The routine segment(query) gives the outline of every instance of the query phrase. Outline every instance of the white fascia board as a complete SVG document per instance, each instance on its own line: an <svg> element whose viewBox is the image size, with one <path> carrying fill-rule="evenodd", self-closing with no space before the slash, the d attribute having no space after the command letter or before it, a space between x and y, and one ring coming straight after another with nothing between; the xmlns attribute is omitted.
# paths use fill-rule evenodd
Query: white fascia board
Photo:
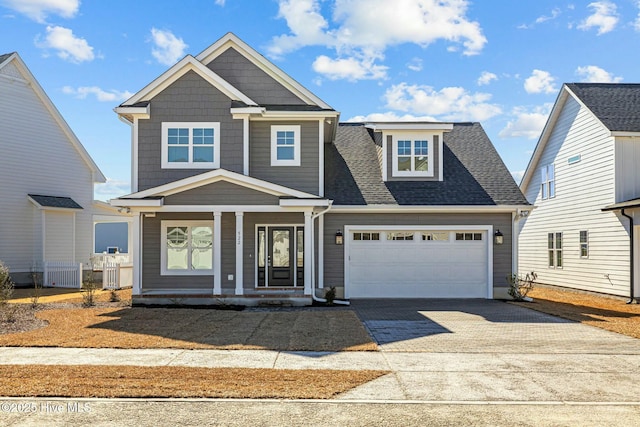
<svg viewBox="0 0 640 427"><path fill-rule="evenodd" d="M312 212L314 207L285 207L277 205L164 205L160 207L131 207L133 212L156 213L168 212L195 213L227 212L231 213L242 212L261 212L280 213L303 212L305 211Z"/></svg>
<svg viewBox="0 0 640 427"><path fill-rule="evenodd" d="M143 198L153 196L166 196L220 181L225 181L269 194L280 196L288 196L300 198L313 198L318 196L307 193L240 174L223 169L217 169L212 171L193 176L129 195L130 198Z"/></svg>
<svg viewBox="0 0 640 427"><path fill-rule="evenodd" d="M230 47L232 47L259 68L291 91L306 103L316 105L326 109L333 109L331 107L279 68L234 34L229 32L202 52L196 56L197 60L206 65Z"/></svg>
<svg viewBox="0 0 640 427"><path fill-rule="evenodd" d="M92 178L94 183L106 183L106 178L84 147L61 114L30 71L17 52L11 55L3 64L15 61L15 65L23 75L42 103L81 157L92 172Z"/></svg>
<svg viewBox="0 0 640 427"><path fill-rule="evenodd" d="M198 61L192 55L187 55L180 61L126 101L122 105L134 104L143 100L149 100L165 89L188 71L194 71L211 84L222 92L231 99L241 101L248 105L257 105L257 104L221 77Z"/></svg>
<svg viewBox="0 0 640 427"><path fill-rule="evenodd" d="M610 135L614 137L630 137L634 138L640 137L640 132L622 131L612 131L611 130Z"/></svg>
<svg viewBox="0 0 640 427"><path fill-rule="evenodd" d="M327 199L281 199L279 205L282 207L327 207L331 205L331 201Z"/></svg>
<svg viewBox="0 0 640 427"><path fill-rule="evenodd" d="M143 107L122 106L114 108L114 112L115 112L120 116L127 115L136 116L142 119L150 119L150 102L147 106Z"/></svg>
<svg viewBox="0 0 640 427"><path fill-rule="evenodd" d="M316 120L320 118L333 117L338 117L340 113L334 110L328 111L325 110L321 111L267 111L263 114L261 118L266 120L275 119L311 119Z"/></svg>
<svg viewBox="0 0 640 427"><path fill-rule="evenodd" d="M232 108L231 107L230 111L232 115L235 120L237 115L241 118L246 115L257 114L261 115L262 114L267 110L263 107L259 107L253 106L252 107Z"/></svg>
<svg viewBox="0 0 640 427"><path fill-rule="evenodd" d="M366 123L364 127L370 128L375 131L388 131L393 130L408 131L431 130L450 131L454 128L452 123L427 123L405 122L407 123L399 122L395 122L393 123Z"/></svg>
<svg viewBox="0 0 640 427"><path fill-rule="evenodd" d="M528 205L511 205L489 206L457 206L453 205L431 206L407 206L385 205L352 206L346 205L342 206L338 205L333 205L331 209L330 213L358 213L362 214L371 213L471 213L504 213L517 212L520 210L532 210L534 206Z"/></svg>
<svg viewBox="0 0 640 427"><path fill-rule="evenodd" d="M117 198L119 199L111 199L110 204L115 207L159 207L163 206L163 199L123 199Z"/></svg>

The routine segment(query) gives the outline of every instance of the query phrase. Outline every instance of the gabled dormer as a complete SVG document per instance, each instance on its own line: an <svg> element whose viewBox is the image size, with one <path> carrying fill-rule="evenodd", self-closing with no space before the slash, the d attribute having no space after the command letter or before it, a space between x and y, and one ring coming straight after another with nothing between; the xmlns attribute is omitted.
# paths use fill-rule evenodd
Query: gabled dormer
<svg viewBox="0 0 640 427"><path fill-rule="evenodd" d="M452 123L426 123L396 122L394 123L370 123L366 125L373 133L378 152L383 181L400 181L404 180L419 181L443 181L443 137L445 132L450 132L453 128Z"/></svg>

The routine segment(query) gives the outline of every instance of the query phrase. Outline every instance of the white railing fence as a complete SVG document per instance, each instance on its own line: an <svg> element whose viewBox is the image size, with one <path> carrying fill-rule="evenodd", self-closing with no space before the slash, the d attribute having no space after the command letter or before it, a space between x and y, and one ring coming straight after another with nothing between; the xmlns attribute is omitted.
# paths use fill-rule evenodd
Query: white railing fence
<svg viewBox="0 0 640 427"><path fill-rule="evenodd" d="M72 288L76 288L80 289L82 286L82 278L83 272L82 263L54 261L44 261L43 282L43 286L46 287Z"/></svg>
<svg viewBox="0 0 640 427"><path fill-rule="evenodd" d="M110 254L96 253L91 257L92 265L94 271L98 271L103 270L103 266L105 263L112 264L120 263L121 264L130 263L130 258L128 253L120 254Z"/></svg>
<svg viewBox="0 0 640 427"><path fill-rule="evenodd" d="M127 264L113 263L105 262L102 267L102 289L119 289L127 287L132 287L132 280L133 276L132 271L132 264Z"/></svg>

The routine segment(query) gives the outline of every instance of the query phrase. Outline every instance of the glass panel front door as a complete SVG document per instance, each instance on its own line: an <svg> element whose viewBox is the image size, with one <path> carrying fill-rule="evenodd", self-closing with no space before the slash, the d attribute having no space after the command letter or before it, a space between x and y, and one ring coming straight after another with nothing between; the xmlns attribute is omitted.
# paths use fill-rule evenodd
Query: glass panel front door
<svg viewBox="0 0 640 427"><path fill-rule="evenodd" d="M304 231L302 226L260 226L257 230L257 287L281 287L302 285L304 281Z"/></svg>

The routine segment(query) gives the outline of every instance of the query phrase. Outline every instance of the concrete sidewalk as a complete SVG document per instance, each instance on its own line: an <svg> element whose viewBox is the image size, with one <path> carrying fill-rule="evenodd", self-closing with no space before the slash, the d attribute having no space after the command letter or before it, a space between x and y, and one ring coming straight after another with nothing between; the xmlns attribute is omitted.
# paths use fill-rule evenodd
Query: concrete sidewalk
<svg viewBox="0 0 640 427"><path fill-rule="evenodd" d="M368 401L477 402L557 402L608 403L612 402L640 405L640 385L633 374L640 364L640 354L545 354L497 353L353 352L284 352L261 350L252 351L155 349L139 349L15 348L2 347L0 351L0 364L178 366L228 368L311 369L375 369L390 370L390 374L356 388L340 396L339 400Z"/></svg>

